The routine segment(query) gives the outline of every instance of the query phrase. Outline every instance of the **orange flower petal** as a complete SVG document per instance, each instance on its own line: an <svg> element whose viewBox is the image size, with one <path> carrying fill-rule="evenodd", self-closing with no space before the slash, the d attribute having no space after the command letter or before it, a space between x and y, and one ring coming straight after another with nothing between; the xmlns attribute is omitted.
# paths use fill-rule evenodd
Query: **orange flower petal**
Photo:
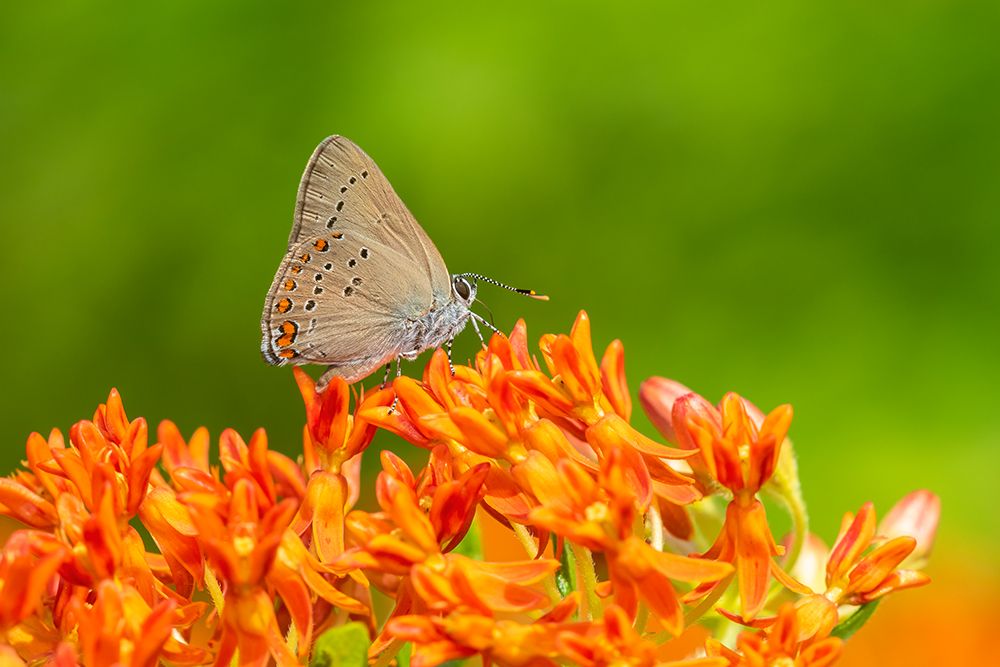
<svg viewBox="0 0 1000 667"><path fill-rule="evenodd" d="M911 537L905 536L895 538L875 549L861 560L851 571L848 578L848 585L845 593L865 592L875 588L912 552L916 545L916 540Z"/></svg>
<svg viewBox="0 0 1000 667"><path fill-rule="evenodd" d="M909 570L897 570L889 575L875 588L856 596L851 602L864 604L880 598L888 593L909 588L919 587L930 583L931 579L925 573Z"/></svg>
<svg viewBox="0 0 1000 667"><path fill-rule="evenodd" d="M854 565L862 554L868 547L875 534L876 529L874 507L872 503L868 502L864 504L858 514L848 525L846 529L839 538L832 551L827 566L827 584L842 579Z"/></svg>
<svg viewBox="0 0 1000 667"><path fill-rule="evenodd" d="M507 376L512 385L529 398L538 402L557 412L570 412L574 404L567 395L558 389L552 381L542 371L532 370L511 371Z"/></svg>
<svg viewBox="0 0 1000 667"><path fill-rule="evenodd" d="M379 503L385 512L389 514L396 526L411 540L426 553L431 554L439 552L439 546L435 533L413 490L387 474L381 472L376 483L376 495Z"/></svg>
<svg viewBox="0 0 1000 667"><path fill-rule="evenodd" d="M342 554L345 548L344 535L345 506L347 498L347 485L343 477L337 473L317 471L310 478L307 484L305 500L299 510L300 517L296 523L306 522L311 525L313 547L321 562L331 562Z"/></svg>
<svg viewBox="0 0 1000 667"><path fill-rule="evenodd" d="M697 451L667 447L648 438L637 431L618 415L608 415L587 431L595 431L595 437L603 438L607 442L626 443L637 451L645 455L658 458L673 459L686 459L696 455Z"/></svg>
<svg viewBox="0 0 1000 667"><path fill-rule="evenodd" d="M56 509L51 503L24 486L8 478L0 478L0 513L6 515L32 527L41 528L55 526L58 522Z"/></svg>
<svg viewBox="0 0 1000 667"><path fill-rule="evenodd" d="M621 341L616 339L607 348L601 362L602 391L608 399L616 413L626 421L630 419L632 408L632 402L625 375L624 360L624 347Z"/></svg>
<svg viewBox="0 0 1000 667"><path fill-rule="evenodd" d="M467 407L458 407L451 410L449 414L451 421L460 432L457 439L467 448L479 454L492 458L502 459L506 458L509 440L506 432L488 419L478 410Z"/></svg>
<svg viewBox="0 0 1000 667"><path fill-rule="evenodd" d="M771 568L772 544L763 506L759 501L755 501L752 505L746 508L731 503L727 509L727 523L731 521L736 532L737 550L736 566L739 584L742 612L745 617L752 618L761 610L766 600Z"/></svg>

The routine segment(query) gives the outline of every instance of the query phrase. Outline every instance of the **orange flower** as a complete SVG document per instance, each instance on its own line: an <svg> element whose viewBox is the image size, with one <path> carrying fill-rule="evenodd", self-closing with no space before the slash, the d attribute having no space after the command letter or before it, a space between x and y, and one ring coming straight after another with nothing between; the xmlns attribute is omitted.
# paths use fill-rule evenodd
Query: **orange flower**
<svg viewBox="0 0 1000 667"><path fill-rule="evenodd" d="M543 336L539 345L552 379L536 368L511 371L510 381L518 390L533 400L542 414L554 419L561 425L580 432L587 426L595 423L607 414L617 414L627 420L631 412L631 402L624 375L623 350L620 340L613 342L609 347L599 368L593 352L589 318L585 312L581 310L568 336L550 334Z"/></svg>
<svg viewBox="0 0 1000 667"><path fill-rule="evenodd" d="M688 394L676 400L672 409L672 423L682 445L700 450L700 456L691 465L703 468L710 477L731 491L734 497L727 508L724 526L716 541L701 557L732 563L736 566L742 610L745 618L753 618L763 607L772 573L783 585L802 593L810 592L793 580L772 559L784 551L776 544L767 522L764 506L755 496L773 472L792 417L791 406L781 406L770 413L759 427L748 413L746 402L736 394L729 393L723 399L718 410L697 394ZM693 600L708 594L715 585L706 585L695 590L689 598Z"/></svg>
<svg viewBox="0 0 1000 667"><path fill-rule="evenodd" d="M191 625L201 612L202 603L196 603L180 609L174 600L163 600L151 608L135 589L104 580L98 585L93 603L89 604L77 597L71 601L71 610L77 622L83 664L96 666L151 667L161 663L161 658L176 664L189 665L203 664L209 657L207 652L179 640L179 630Z"/></svg>
<svg viewBox="0 0 1000 667"><path fill-rule="evenodd" d="M402 460L388 452L382 452L383 469L376 481L376 495L383 512L376 515L355 511L347 518L353 536L371 560L362 563L366 568L401 577L404 583L394 585L404 597L413 592L422 608L443 612L459 608L473 608L485 614L491 611L521 611L537 608L546 602L547 598L529 587L555 570L559 563L548 559L502 563L481 563L447 551L457 546L470 525L489 468L484 464L470 470L453 480L439 478L431 485L426 478L418 481ZM418 489L425 495L418 497Z"/></svg>
<svg viewBox="0 0 1000 667"><path fill-rule="evenodd" d="M503 451L518 441L523 429L541 416L550 418L560 426L582 437L584 429L610 414L616 414L627 420L632 409L624 374L623 348L619 341L611 343L599 368L592 349L589 318L581 311L569 335L544 335L540 344L551 378L532 362L526 346L526 329L522 320L518 322L508 339L497 334L477 357L475 367L457 366L453 377L443 352L436 353L427 367L423 384L408 378L399 378L394 385L403 410L396 413L373 411L362 415L422 447L442 438L452 438L486 456L504 458ZM440 424L440 418L428 419L430 415L449 417L452 424Z"/></svg>
<svg viewBox="0 0 1000 667"><path fill-rule="evenodd" d="M58 570L70 556L70 550L54 537L43 532L22 530L12 534L0 553L0 628L10 628L33 614L44 601L44 596Z"/></svg>
<svg viewBox="0 0 1000 667"><path fill-rule="evenodd" d="M118 392L112 389L107 403L99 406L92 421L80 421L71 428L69 448L59 432L54 430L48 441L37 434L30 435L26 447L29 472L22 472L0 488L0 511L33 526L52 530L74 554L61 568L61 574L74 585L92 586L98 581L115 576L129 577L150 605L174 594L153 574L140 534L128 523L138 512L149 485L154 466L160 455L161 445L147 447L147 426L142 418L128 421Z"/></svg>
<svg viewBox="0 0 1000 667"><path fill-rule="evenodd" d="M339 473L342 465L364 451L373 439L376 430L374 425L359 417L361 411L380 406L388 406L392 401L392 391L387 389L380 390L359 398L353 415L349 408L351 389L342 378L334 378L322 392L317 392L314 381L298 366L293 371L306 407L307 422L304 434L304 445L307 458L307 471L311 472L318 468Z"/></svg>
<svg viewBox="0 0 1000 667"><path fill-rule="evenodd" d="M311 641L314 623L313 595L352 614L367 615L368 606L340 592L323 577L330 572L309 555L289 526L295 514L296 502L287 498L269 506L258 497L261 492L248 478L239 478L228 497L192 492L182 493L178 498L186 507L199 536L199 542L211 566L225 585L225 598L222 611L222 629L217 664L225 664L238 647L241 664L266 664L269 654L280 665L298 664L298 660L286 644L275 613L274 595L279 597L290 615L300 639L300 656L304 657Z"/></svg>
<svg viewBox="0 0 1000 667"><path fill-rule="evenodd" d="M726 658L712 657L665 662L657 658L660 646L644 638L634 629L629 617L620 607L612 605L606 609L602 620L564 630L556 637L556 646L562 657L581 667L614 667L625 665L636 667L723 667L728 664Z"/></svg>
<svg viewBox="0 0 1000 667"><path fill-rule="evenodd" d="M453 611L483 615L521 613L539 608L548 602L547 597L533 586L558 569L558 562L550 559L495 563L481 562L448 551L457 545L467 530L480 497L488 466L484 463L452 479L449 467L429 465L418 480L402 460L388 452L382 452L383 470L376 481L376 496L382 509L380 513L352 512L348 517L349 534L360 549L354 556L356 565L367 572L376 586L396 599L392 618L415 613L447 614ZM377 656L390 644L391 636L384 632L369 649L371 657Z"/></svg>
<svg viewBox="0 0 1000 667"><path fill-rule="evenodd" d="M797 479L785 438L792 416L787 405L766 416L734 393L716 407L674 382L655 377L642 385L642 403L674 448L649 440L629 424L631 408L621 342L612 342L598 365L586 314L581 312L568 335L543 335L539 362L529 353L523 320L507 336L495 335L470 365L451 368L444 351L435 352L420 379L398 378L391 389L356 394L340 379L321 392L300 368L294 372L306 409L302 456L295 459L270 449L262 428L246 441L230 429L220 435L217 465L210 456L210 437L203 428L185 440L172 422L162 422L150 447L144 419L128 420L117 392L64 438L58 431L28 438L25 467L0 483L0 513L22 524L0 549L0 661L4 664L98 665L229 664L238 653L240 665L299 665L310 658L318 634L352 619L364 623L370 661L386 665L404 642L412 643L414 667L471 657L502 667L664 665L679 667L829 665L839 656L842 641L829 637L842 617L892 591L928 582L915 570L930 553L941 505L930 492L915 492L898 503L877 529L870 503L846 519L831 553L804 532L804 511L794 515L798 573L817 593L784 573L774 560L780 553L758 495L763 485L797 495ZM351 511L359 496L361 455L381 427L427 450L426 464L417 471L387 451L374 487L378 511ZM758 631L741 633L734 650L709 639L706 656L677 660L698 648L708 627L662 645L712 608L738 575L741 615L718 609L725 618ZM481 507L516 536L530 556L520 561L480 562L459 549ZM707 535L704 506L688 506L705 493L729 500L721 532ZM772 577L791 591L775 594L776 617L762 614ZM375 615L371 585L393 601L387 618ZM700 556L687 556L701 540L716 539ZM146 529L158 549L148 551L138 530ZM213 604L191 601L203 589ZM566 556L569 572L547 553Z"/></svg>
<svg viewBox="0 0 1000 667"><path fill-rule="evenodd" d="M390 405L393 391L384 389L359 397L353 415L350 410L351 388L340 378L334 378L322 392L317 392L314 381L300 368L295 367L294 375L306 407L307 422L303 432L304 465L309 478L301 494L302 502L294 524L295 532L311 531L311 549L323 563L332 563L344 553L344 514L354 505L360 494L360 475L361 455L373 439L376 427L360 416L361 412ZM282 476L294 482L298 468L291 464Z"/></svg>
<svg viewBox="0 0 1000 667"><path fill-rule="evenodd" d="M457 660L477 654L482 654L486 662L504 667L539 667L558 664L554 661L560 653L557 647L557 632L580 624L567 623L577 604L577 594L571 594L538 620L524 623L476 613L456 612L443 617L430 617L418 615L399 616L389 621L386 627L387 633L399 640L412 642L414 649L410 664L414 667L432 667L448 660Z"/></svg>
<svg viewBox="0 0 1000 667"><path fill-rule="evenodd" d="M840 656L842 649L841 639L819 635L802 641L795 604L789 603L782 607L777 618L767 631L759 633L744 632L739 637L736 652L716 641L710 639L706 645L709 655L725 657L731 667L754 667L787 665L791 667L826 667L833 664Z"/></svg>
<svg viewBox="0 0 1000 667"><path fill-rule="evenodd" d="M610 577L610 591L614 593L616 601L629 615L635 615L639 601L644 602L671 633L677 636L683 628L683 612L673 584L674 580L693 582L718 581L727 577L733 569L727 564L695 559L658 551L631 533L638 513L645 509L634 489L642 485L629 479L630 471L622 462L624 448L615 448L608 451L602 464L599 478L595 480L583 466L567 458L555 464L538 452L532 452L516 474L523 484L531 489L540 505L528 515L532 524L561 536L582 547L605 553Z"/></svg>
<svg viewBox="0 0 1000 667"><path fill-rule="evenodd" d="M130 520L137 512L144 495L154 466L159 458L161 446L147 447L147 427L144 419L128 422L119 394L112 389L106 405L100 405L93 421L80 421L70 431L71 445L68 449L61 433L54 429L48 441L35 432L30 436L26 447L29 472L18 473L14 478L0 480L0 511L33 527L52 528L60 523L56 502L67 493L79 499L82 507L91 512L97 511L99 503L97 497L108 484L114 516Z"/></svg>
<svg viewBox="0 0 1000 667"><path fill-rule="evenodd" d="M395 384L400 410L373 409L361 415L418 445L432 449L438 443L446 445L452 458L463 470L486 461L491 467L486 482L485 502L493 512L515 522L525 522L533 504L512 476L531 451L541 451L553 461L569 457L595 473L607 450L622 448L621 464L629 468L629 477L645 505L652 493L672 503L686 504L700 497L690 477L676 471L665 460L688 458L692 453L659 445L636 431L626 423L631 407L625 382L622 346L618 341L610 346L599 369L592 351L588 318L581 312L569 336L543 336L541 348L553 375L551 379L531 362L525 342L526 332L523 321L519 321L509 339L495 334L487 348L478 354L475 368L459 365L452 376L444 352L436 353L426 368L423 383L401 377Z"/></svg>
<svg viewBox="0 0 1000 667"><path fill-rule="evenodd" d="M898 536L883 542L869 552L869 548L875 543L876 531L874 507L870 502L863 505L857 516L847 513L844 518L839 537L833 548L826 568L827 598L839 604L843 603L855 605L868 603L894 591L925 585L930 581L929 576L914 570L902 570L898 568L917 546L917 540L910 536Z"/></svg>
<svg viewBox="0 0 1000 667"><path fill-rule="evenodd" d="M284 533L295 512L295 501L286 499L263 512L252 482L241 478L236 483L229 499L203 494L186 492L180 496L200 537L200 543L210 565L225 583L225 600L221 612L222 632L216 664L226 664L238 646L241 663L247 665L264 665L271 655L281 665L297 665L297 659L285 643L275 615L272 597L264 588L265 578L270 572ZM299 627L299 632L306 635L310 629Z"/></svg>

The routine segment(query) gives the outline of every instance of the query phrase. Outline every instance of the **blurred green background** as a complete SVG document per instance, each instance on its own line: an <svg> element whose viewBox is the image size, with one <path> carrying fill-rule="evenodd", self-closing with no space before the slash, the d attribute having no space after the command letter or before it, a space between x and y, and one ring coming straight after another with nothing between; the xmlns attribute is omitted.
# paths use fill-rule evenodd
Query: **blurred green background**
<svg viewBox="0 0 1000 667"><path fill-rule="evenodd" d="M551 294L547 305L486 288L481 291L503 329L526 316L531 336L566 330L581 307L591 313L597 346L622 338L632 386L654 373L677 378L714 399L733 388L765 408L791 401L804 486L818 532L831 540L842 513L871 498L882 512L911 488L929 487L944 497L941 553L1000 555L1000 521L985 474L1000 471L1000 411L995 379L1000 368L1000 51L996 46L1000 3L927 0L920 2L772 3L767 10L742 3L514 2L495 7L463 3L83 2L5 3L0 8L0 260L8 354L1 367L3 470L17 464L27 435L88 417L113 385L122 391L130 416L176 420L183 430L266 427L276 447L296 451L304 412L289 369L267 368L258 354L260 308L287 239L299 176L315 144L331 132L350 136L377 160L455 271L476 271ZM477 347L471 331L457 345L460 359Z"/></svg>

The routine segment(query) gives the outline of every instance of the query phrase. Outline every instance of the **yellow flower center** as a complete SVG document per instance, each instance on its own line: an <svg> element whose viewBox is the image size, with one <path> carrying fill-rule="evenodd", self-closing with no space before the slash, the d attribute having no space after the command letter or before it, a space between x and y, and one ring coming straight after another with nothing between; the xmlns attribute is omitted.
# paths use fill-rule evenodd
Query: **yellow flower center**
<svg viewBox="0 0 1000 667"><path fill-rule="evenodd" d="M595 522L603 522L607 520L609 514L607 505L599 501L593 503L586 508L585 513L585 517L588 521Z"/></svg>
<svg viewBox="0 0 1000 667"><path fill-rule="evenodd" d="M239 536L234 538L233 542L234 548L237 554L242 557L246 557L253 553L255 545L254 540L248 536Z"/></svg>

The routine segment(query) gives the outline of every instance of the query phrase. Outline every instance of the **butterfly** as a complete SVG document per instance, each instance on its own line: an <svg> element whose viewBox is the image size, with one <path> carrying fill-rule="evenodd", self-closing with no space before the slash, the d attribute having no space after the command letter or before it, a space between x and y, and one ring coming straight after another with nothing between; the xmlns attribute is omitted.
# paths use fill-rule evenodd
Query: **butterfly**
<svg viewBox="0 0 1000 667"><path fill-rule="evenodd" d="M470 320L479 334L479 322L496 332L495 328L472 310L479 279L534 298L547 299L531 290L516 289L475 273L450 274L436 246L403 203L374 161L349 139L333 135L321 142L308 162L299 187L293 223L286 250L266 297L261 322L263 359L271 365L318 364L329 366L316 385L320 390L335 376L353 384L384 365L402 359L413 359L426 350L446 345L450 356L451 342Z"/></svg>

